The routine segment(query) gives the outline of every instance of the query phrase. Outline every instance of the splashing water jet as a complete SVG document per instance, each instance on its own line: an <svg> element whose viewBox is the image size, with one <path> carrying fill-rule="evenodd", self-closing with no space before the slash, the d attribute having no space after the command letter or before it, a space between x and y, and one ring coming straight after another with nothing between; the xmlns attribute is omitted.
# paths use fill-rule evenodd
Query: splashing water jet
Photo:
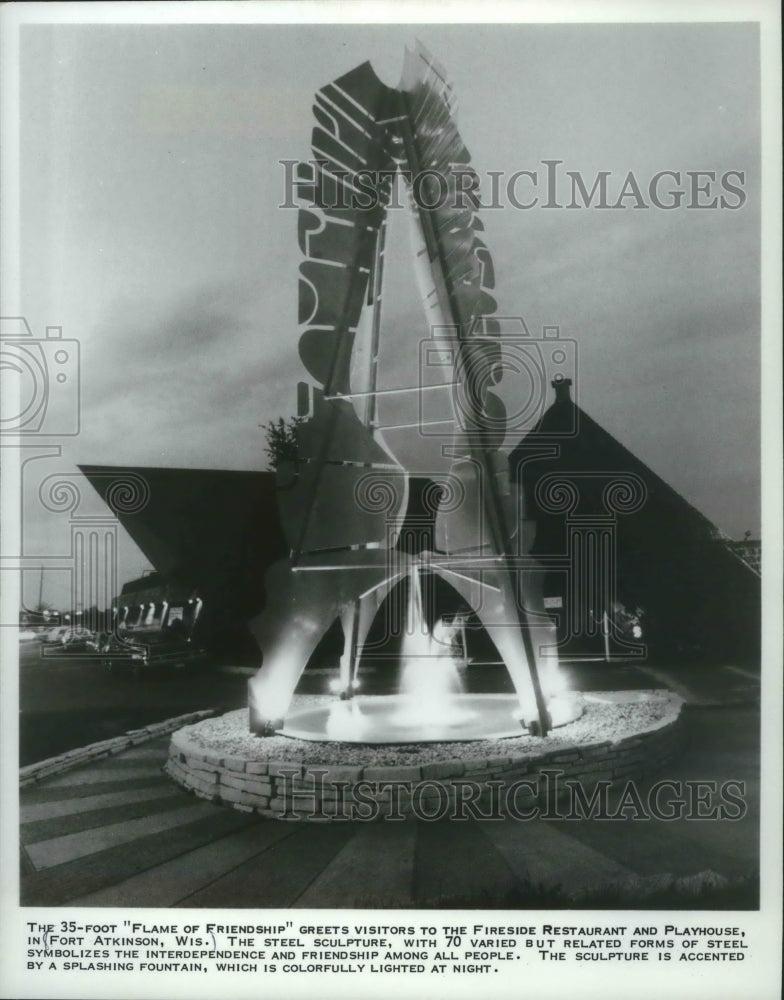
<svg viewBox="0 0 784 1000"><path fill-rule="evenodd" d="M405 630L401 653L402 666L400 690L403 698L395 719L400 725L423 730L425 735L435 723L438 727L460 725L474 717L474 713L459 704L459 699L464 690L457 663L450 646L440 641L428 627L424 616L419 567L413 566L409 574L409 592Z"/></svg>

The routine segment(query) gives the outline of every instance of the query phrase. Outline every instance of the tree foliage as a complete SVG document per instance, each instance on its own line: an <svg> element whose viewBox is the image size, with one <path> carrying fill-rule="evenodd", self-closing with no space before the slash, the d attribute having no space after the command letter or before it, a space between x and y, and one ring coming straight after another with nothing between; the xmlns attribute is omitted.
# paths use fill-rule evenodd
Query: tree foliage
<svg viewBox="0 0 784 1000"><path fill-rule="evenodd" d="M299 416L287 419L280 417L264 425L266 444L265 450L270 468L275 471L282 463L297 460L299 454L297 436L297 429L304 419Z"/></svg>

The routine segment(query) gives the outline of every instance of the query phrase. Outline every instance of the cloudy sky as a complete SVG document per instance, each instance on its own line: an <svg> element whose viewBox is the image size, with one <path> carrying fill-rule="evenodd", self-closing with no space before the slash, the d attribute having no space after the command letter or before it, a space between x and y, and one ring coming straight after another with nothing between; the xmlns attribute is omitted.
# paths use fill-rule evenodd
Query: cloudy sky
<svg viewBox="0 0 784 1000"><path fill-rule="evenodd" d="M245 469L265 468L263 422L295 410L295 381L306 376L298 358L296 212L278 208L284 192L281 160L308 158L314 91L367 59L386 83L397 85L405 45L421 40L446 67L457 97L459 129L482 179L491 171L535 170L544 181L544 159L557 159L591 183L598 171L610 171L609 190L617 193L630 170L644 189L658 171L743 171L745 203L734 209L656 209L634 209L631 197L620 210L505 208L483 212L486 241L494 259L499 313L523 316L533 333L552 323L577 342L579 402L585 410L733 537L759 529L759 82L757 28L741 23L689 25L384 25L187 25L26 26L21 33L22 304L35 333L54 323L81 343L82 431L64 447L60 467L74 472L77 463ZM390 327L419 329L421 313L414 284L408 297L402 287L385 315ZM46 546L61 527L30 510L29 525ZM125 544L125 575L135 575L147 563Z"/></svg>

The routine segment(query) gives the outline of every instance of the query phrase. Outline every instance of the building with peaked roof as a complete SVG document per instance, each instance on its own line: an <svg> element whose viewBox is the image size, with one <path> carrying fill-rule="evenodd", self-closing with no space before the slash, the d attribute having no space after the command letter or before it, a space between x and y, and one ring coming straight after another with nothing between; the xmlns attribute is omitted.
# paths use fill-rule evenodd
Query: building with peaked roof
<svg viewBox="0 0 784 1000"><path fill-rule="evenodd" d="M510 455L510 469L521 493L523 514L535 536L531 551L545 571L545 607L557 617L561 653L567 657L646 657L655 661L695 660L758 663L760 654L760 575L729 548L713 524L578 406L571 397L569 378L553 384L556 399ZM622 625L630 620L638 625L631 636Z"/></svg>
<svg viewBox="0 0 784 1000"><path fill-rule="evenodd" d="M149 603L162 602L171 592L204 602L200 617L201 641L217 651L252 662L258 662L258 649L246 624L264 605L264 571L286 551L278 516L274 473L237 471L80 466L81 471L104 500L155 569L158 576L125 585L126 595L136 589L155 591L144 598ZM122 487L127 483L135 484L138 502L129 503Z"/></svg>

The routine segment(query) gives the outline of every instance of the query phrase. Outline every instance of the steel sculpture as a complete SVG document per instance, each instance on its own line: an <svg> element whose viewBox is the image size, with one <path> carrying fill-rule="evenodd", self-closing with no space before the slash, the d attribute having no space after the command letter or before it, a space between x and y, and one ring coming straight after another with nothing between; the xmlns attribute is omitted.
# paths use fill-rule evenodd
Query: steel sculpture
<svg viewBox="0 0 784 1000"><path fill-rule="evenodd" d="M319 91L314 102L313 161L297 165L298 241L303 257L299 282L300 358L317 385L310 389L310 416L298 427L298 460L278 467L279 509L291 556L274 564L266 579L267 604L253 628L263 653L263 665L249 684L250 725L253 732L266 736L280 730L299 677L315 647L335 619L340 618L346 639L339 674L343 696L351 698L359 655L379 605L399 581L424 566L443 577L475 611L506 664L519 700L519 722L533 733L546 735L551 726L547 687L558 667L541 649L554 643L552 624L538 609L533 578L514 559L521 514L509 482L506 458L501 451L506 431L506 407L493 388L501 376L504 324L495 314L493 265L476 211L475 176L454 120L450 88L434 60L421 47L407 52L400 88L386 87L366 62ZM402 179L418 242L414 250L430 339L402 346L407 351L435 352L416 384L379 387L379 352L391 333L383 328L382 309L386 230L391 200ZM438 467L427 470L442 487L436 502L436 551L413 556L394 547L407 507L409 469L391 440L409 427L413 433L439 436ZM390 399L396 404L395 418L384 417Z"/></svg>

